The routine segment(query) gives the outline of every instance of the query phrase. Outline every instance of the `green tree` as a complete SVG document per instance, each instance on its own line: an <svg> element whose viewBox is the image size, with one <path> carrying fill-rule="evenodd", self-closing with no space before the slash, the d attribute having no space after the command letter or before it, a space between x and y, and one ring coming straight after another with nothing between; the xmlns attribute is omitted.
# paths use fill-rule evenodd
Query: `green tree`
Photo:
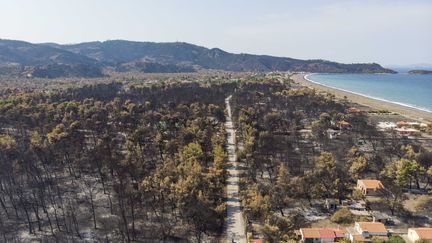
<svg viewBox="0 0 432 243"><path fill-rule="evenodd" d="M420 188L420 177L426 172L424 168L419 165L415 160L413 160L402 158L402 159L394 161L388 164L385 168L383 174L392 179L394 183L402 187L404 186L408 186L411 188L413 182L416 184L417 188Z"/></svg>
<svg viewBox="0 0 432 243"><path fill-rule="evenodd" d="M346 173L336 162L331 153L327 152L321 152L320 156L315 160L315 168L313 172L313 179L312 183L319 188L318 190L322 192L322 197L335 197L342 201L348 193L348 188L349 184L348 177Z"/></svg>
<svg viewBox="0 0 432 243"><path fill-rule="evenodd" d="M349 168L349 173L356 179L361 179L364 175L368 167L368 164L366 158L363 156L359 156L355 158L354 157L351 161L350 160L351 164Z"/></svg>
<svg viewBox="0 0 432 243"><path fill-rule="evenodd" d="M275 208L277 208L280 212L282 216L284 216L284 212L283 211L284 207L286 207L288 203L288 197L291 193L290 192L290 183L288 171L285 165L282 162L278 169L278 172L276 180L276 184L274 188L273 193L271 193L271 201Z"/></svg>

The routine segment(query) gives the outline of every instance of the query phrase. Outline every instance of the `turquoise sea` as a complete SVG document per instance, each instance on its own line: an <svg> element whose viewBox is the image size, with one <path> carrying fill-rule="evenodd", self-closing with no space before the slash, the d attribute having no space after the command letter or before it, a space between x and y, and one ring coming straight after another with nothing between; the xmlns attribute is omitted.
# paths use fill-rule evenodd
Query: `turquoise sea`
<svg viewBox="0 0 432 243"><path fill-rule="evenodd" d="M310 81L334 88L376 99L390 102L414 108L425 111L432 112L432 75L413 75L405 73L400 73L396 74L310 74L305 77Z"/></svg>

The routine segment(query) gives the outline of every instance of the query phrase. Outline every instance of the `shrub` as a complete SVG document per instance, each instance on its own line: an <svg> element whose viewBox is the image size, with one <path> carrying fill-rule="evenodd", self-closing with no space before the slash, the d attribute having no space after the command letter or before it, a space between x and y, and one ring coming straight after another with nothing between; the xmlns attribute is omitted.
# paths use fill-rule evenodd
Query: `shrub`
<svg viewBox="0 0 432 243"><path fill-rule="evenodd" d="M365 198L365 197L362 192L362 191L358 189L354 189L356 190L353 190L351 197L354 200L364 200Z"/></svg>
<svg viewBox="0 0 432 243"><path fill-rule="evenodd" d="M335 212L330 219L333 222L340 224L350 224L354 222L354 215L350 212L348 208L341 208L341 209Z"/></svg>
<svg viewBox="0 0 432 243"><path fill-rule="evenodd" d="M402 237L398 236L391 236L387 242L392 243L404 243L405 241Z"/></svg>

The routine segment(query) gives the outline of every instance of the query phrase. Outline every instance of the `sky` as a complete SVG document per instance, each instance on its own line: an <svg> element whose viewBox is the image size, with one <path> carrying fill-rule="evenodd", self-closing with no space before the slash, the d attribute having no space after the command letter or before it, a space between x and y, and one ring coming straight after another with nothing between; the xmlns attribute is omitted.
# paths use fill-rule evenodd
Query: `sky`
<svg viewBox="0 0 432 243"><path fill-rule="evenodd" d="M211 48L217 47L230 52L273 55L305 59L323 59L347 63L375 62L388 66L395 65L432 64L432 0L302 0L296 1L282 0L121 0L0 0L0 38L22 40L35 43L52 42L67 44L91 41L120 39L140 41L169 42L182 41Z"/></svg>

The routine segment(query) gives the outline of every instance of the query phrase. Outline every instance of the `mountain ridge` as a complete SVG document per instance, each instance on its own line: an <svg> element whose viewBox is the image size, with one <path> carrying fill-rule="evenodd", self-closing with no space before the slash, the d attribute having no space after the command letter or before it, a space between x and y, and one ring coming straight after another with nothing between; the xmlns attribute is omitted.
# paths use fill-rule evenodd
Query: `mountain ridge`
<svg viewBox="0 0 432 243"><path fill-rule="evenodd" d="M37 44L21 41L0 39L0 73L8 67L15 65L21 67L12 70L30 69L45 70L43 73L49 74L50 67L55 67L58 74L69 76L79 76L79 72L73 68L88 65L94 72L87 71L85 76L93 77L106 68L110 68L120 71L159 72L186 72L206 70L218 70L238 72L300 71L311 72L346 73L394 73L394 70L387 69L376 63L361 63L345 64L320 59L304 60L287 57L279 57L267 55L256 55L243 53L239 54L230 53L218 48L208 48L184 42L144 42L121 40L98 41L73 44L41 43ZM58 69L62 67L66 69L60 72ZM7 70L2 72L8 74Z"/></svg>

